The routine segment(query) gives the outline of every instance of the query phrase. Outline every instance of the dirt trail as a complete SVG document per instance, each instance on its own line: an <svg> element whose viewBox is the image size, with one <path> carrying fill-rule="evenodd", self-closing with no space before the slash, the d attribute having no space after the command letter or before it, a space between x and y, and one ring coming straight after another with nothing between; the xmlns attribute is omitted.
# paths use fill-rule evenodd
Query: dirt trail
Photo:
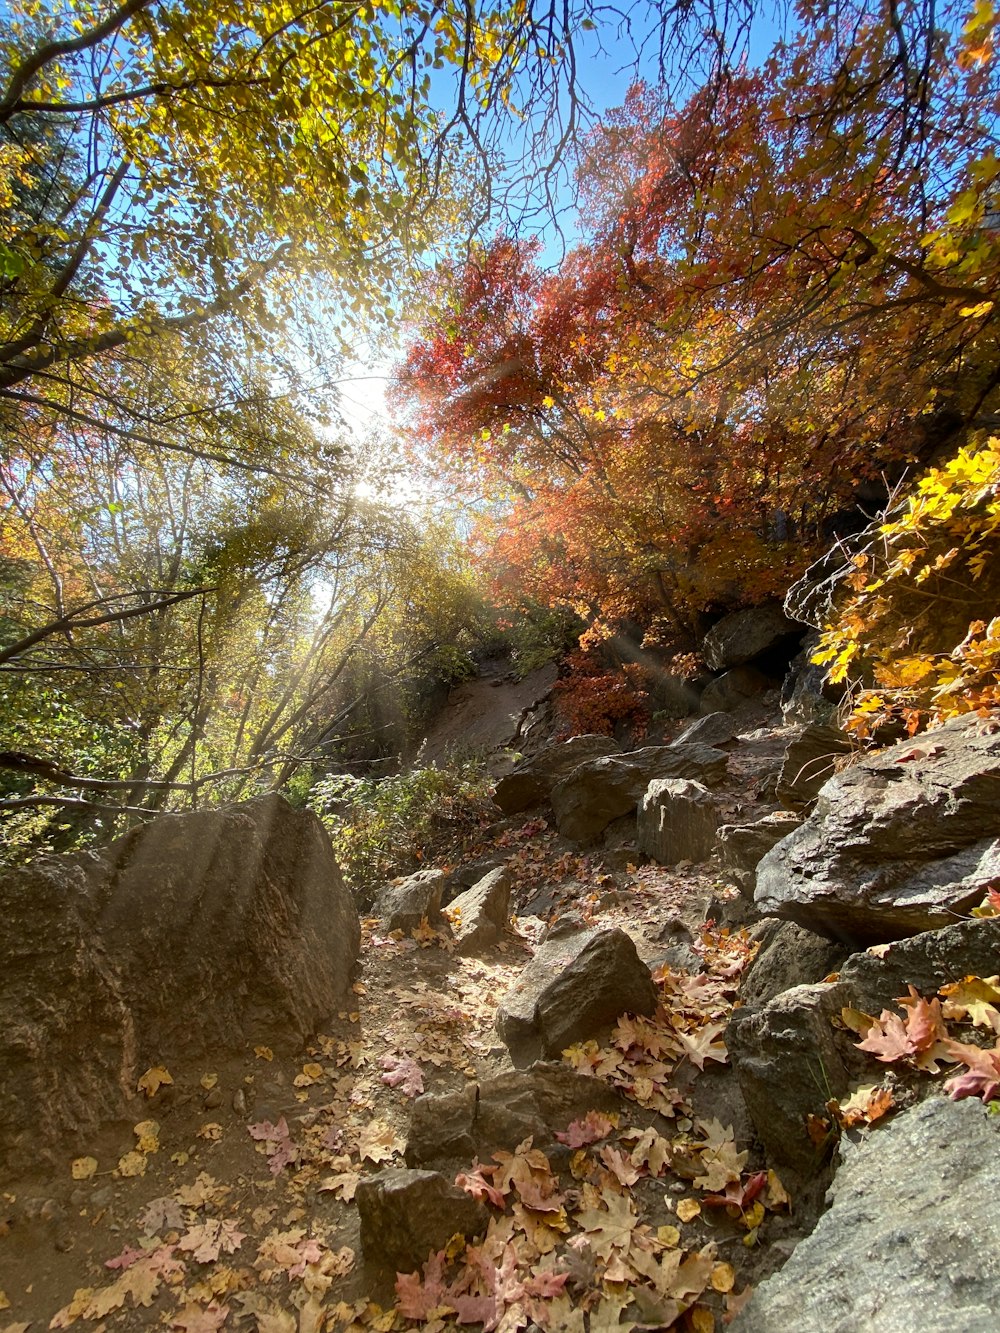
<svg viewBox="0 0 1000 1333"><path fill-rule="evenodd" d="M415 1328L418 1322L394 1310L394 1277L362 1253L354 1191L360 1177L401 1164L413 1096L477 1085L511 1065L492 1028L497 1004L530 957L548 921L562 917L629 930L650 966L662 965L663 1019L642 1028L633 1021L610 1047L577 1053L576 1060L623 1089L629 1111L602 1139L552 1161L535 1151L529 1175L552 1190L548 1213L526 1208L512 1193L495 1217L476 1271L507 1272L499 1328L597 1330L634 1326L625 1311L637 1291L644 1302L643 1327L668 1327L672 1300L691 1307L676 1326L699 1333L718 1327L734 1297L779 1263L779 1241L795 1235L796 1221L769 1182L768 1207L737 1202L762 1161L746 1154L747 1124L720 1038L746 944L702 935L700 924L712 894L731 895L709 866L643 867L624 825L610 848L587 854L563 841L538 814L485 831L477 852L503 850L514 878L516 915L509 936L482 958L460 958L442 933L390 938L377 920L365 921L360 970L342 1009L305 1049L248 1050L242 1057L169 1070L174 1082L156 1092L133 1124L110 1125L91 1142L70 1144L53 1166L31 1163L0 1191L0 1333L57 1328L136 1330L158 1325L188 1333L324 1333ZM456 741L494 735L546 688L539 674L520 685L470 682L432 733L429 751L440 756ZM719 797L725 814L747 805L749 771L744 759ZM431 1298L421 1327L456 1327L455 1314L434 1313ZM603 1253L612 1216L626 1221L622 1240ZM94 1175L74 1180L71 1163L84 1156L96 1159ZM738 1200L731 1207L704 1205L708 1188ZM644 1143L660 1154L655 1165L634 1157ZM516 1306L517 1281L528 1304Z"/></svg>

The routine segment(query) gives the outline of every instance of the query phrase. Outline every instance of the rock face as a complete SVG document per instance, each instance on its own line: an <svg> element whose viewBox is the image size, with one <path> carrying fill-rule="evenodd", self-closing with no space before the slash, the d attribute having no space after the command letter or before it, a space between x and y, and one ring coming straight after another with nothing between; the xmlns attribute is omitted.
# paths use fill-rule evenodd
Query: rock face
<svg viewBox="0 0 1000 1333"><path fill-rule="evenodd" d="M806 636L803 650L791 663L782 684L780 701L783 720L786 725L831 724L839 701L843 694L843 686L833 686L828 681L828 666L811 663L810 659L818 643L819 634L811 633Z"/></svg>
<svg viewBox="0 0 1000 1333"><path fill-rule="evenodd" d="M711 670L720 670L745 664L792 636L801 635L801 627L787 617L779 602L726 614L706 635L702 645L702 657Z"/></svg>
<svg viewBox="0 0 1000 1333"><path fill-rule="evenodd" d="M707 789L702 784L686 779L668 779L651 781L639 805L637 840L640 849L661 865L674 865L682 859L697 863L707 860L713 854L718 820L716 803Z"/></svg>
<svg viewBox="0 0 1000 1333"><path fill-rule="evenodd" d="M854 748L849 737L837 727L811 722L801 729L791 740L786 750L776 789L777 799L788 809L799 809L812 803L825 783L834 775L837 761Z"/></svg>
<svg viewBox="0 0 1000 1333"><path fill-rule="evenodd" d="M719 711L733 711L749 700L757 698L775 686L776 682L752 666L739 666L731 669L709 683L701 697L700 711L704 716Z"/></svg>
<svg viewBox="0 0 1000 1333"><path fill-rule="evenodd" d="M356 1198L360 1222L362 1248L368 1261L399 1271L408 1272L419 1268L433 1252L443 1249L455 1233L470 1239L485 1233L490 1217L484 1205L434 1171L392 1168L363 1179L358 1184Z"/></svg>
<svg viewBox="0 0 1000 1333"><path fill-rule="evenodd" d="M556 939L541 947L502 1002L495 1024L516 1065L524 1066L542 1056L557 1057L568 1045L595 1036L625 1013L649 1015L655 1011L658 996L648 968L639 958L632 940L624 931L613 929L586 932L566 940Z"/></svg>
<svg viewBox="0 0 1000 1333"><path fill-rule="evenodd" d="M765 854L780 841L798 828L803 821L801 817L791 812L781 811L768 815L751 825L724 825L718 829L716 849L719 863L726 876L738 887L743 895L752 900L755 892L757 866Z"/></svg>
<svg viewBox="0 0 1000 1333"><path fill-rule="evenodd" d="M439 926L442 920L441 909L443 896L448 883L448 877L440 869L428 869L413 874L397 885L388 886L381 894L376 905L377 913L384 918L387 931L400 930L406 933L420 926L421 920L425 918L431 926Z"/></svg>
<svg viewBox="0 0 1000 1333"><path fill-rule="evenodd" d="M226 809L165 817L132 831L99 853L47 858L0 875L0 899L5 923L0 950L0 1159L36 1155L58 1141L63 1153L103 1120L131 1115L137 1080L147 1067L206 1051L239 1049L249 1041L303 1039L337 1008L350 977L361 939L357 911L337 867L327 835L317 818L272 795Z"/></svg>
<svg viewBox="0 0 1000 1333"><path fill-rule="evenodd" d="M1000 733L975 715L957 718L916 741L902 742L833 777L822 789L815 811L805 823L771 850L758 865L755 902L763 913L795 920L812 930L865 943L890 940L949 924L979 903L1000 869Z"/></svg>
<svg viewBox="0 0 1000 1333"><path fill-rule="evenodd" d="M712 746L723 746L735 740L736 728L731 716L723 712L716 712L693 720L685 726L673 740L672 745L693 744L700 744Z"/></svg>
<svg viewBox="0 0 1000 1333"><path fill-rule="evenodd" d="M782 1270L756 1288L747 1307L731 1327L739 1333L868 1333L991 1333L996 1329L1000 1290L1000 1231L995 1202L1000 1183L1000 1119L988 1116L978 1100L954 1102L936 1096L903 1113L858 1145L844 1144L843 1161L830 1190L831 1205L810 1236L801 1241Z"/></svg>
<svg viewBox="0 0 1000 1333"><path fill-rule="evenodd" d="M621 1110L621 1097L604 1081L579 1074L560 1063L535 1063L528 1068L502 1074L478 1085L461 1091L448 1094L427 1094L414 1101L405 1156L409 1165L465 1163L477 1155L484 1160L496 1149L511 1150L529 1136L537 1147L553 1142L555 1131L564 1131L569 1123L593 1109L609 1113Z"/></svg>
<svg viewBox="0 0 1000 1333"><path fill-rule="evenodd" d="M761 950L743 975L739 997L745 1006L761 1005L794 987L816 983L840 968L848 954L843 945L806 930L792 922L782 922L772 919L762 924Z"/></svg>
<svg viewBox="0 0 1000 1333"><path fill-rule="evenodd" d="M470 888L453 900L447 911L459 953L474 953L496 943L508 924L510 915L511 877L506 869L499 866Z"/></svg>
<svg viewBox="0 0 1000 1333"><path fill-rule="evenodd" d="M507 814L517 813L548 799L554 785L584 761L621 752L618 745L611 737L596 735L581 735L547 748L538 755L520 764L509 774L498 781L494 795L494 802Z"/></svg>
<svg viewBox="0 0 1000 1333"><path fill-rule="evenodd" d="M824 1115L825 1100L845 1094L853 1075L871 1081L878 1067L855 1047L856 1035L832 1025L845 1005L876 1016L906 993L910 983L923 995L933 996L941 986L969 974L994 976L1000 957L1000 919L976 919L897 942L878 955L865 952L847 958L836 982L795 986L762 1005L750 1004L733 1012L725 1038L749 1113L771 1160L809 1175L822 1155L806 1131L807 1114Z"/></svg>
<svg viewBox="0 0 1000 1333"><path fill-rule="evenodd" d="M676 745L648 747L623 755L594 759L579 765L552 789L551 799L558 829L566 837L583 842L596 839L613 820L632 812L651 781L661 778L692 778L708 786L715 786L724 779L729 758L724 752L702 745Z"/></svg>

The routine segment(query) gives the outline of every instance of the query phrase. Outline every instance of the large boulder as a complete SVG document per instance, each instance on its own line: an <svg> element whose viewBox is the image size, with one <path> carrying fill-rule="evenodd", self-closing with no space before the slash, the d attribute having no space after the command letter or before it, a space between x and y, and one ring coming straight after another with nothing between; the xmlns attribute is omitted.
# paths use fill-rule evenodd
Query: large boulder
<svg viewBox="0 0 1000 1333"><path fill-rule="evenodd" d="M740 1002L746 1006L762 1005L789 989L819 982L840 968L849 952L842 944L806 930L792 922L772 918L759 924L753 933L760 943L759 952L742 975L740 987Z"/></svg>
<svg viewBox="0 0 1000 1333"><path fill-rule="evenodd" d="M811 723L829 724L833 722L838 705L844 694L844 686L829 683L829 666L812 663L811 658L818 645L819 635L812 631L805 638L803 650L791 662L781 687L780 704L784 723L789 726L804 725Z"/></svg>
<svg viewBox="0 0 1000 1333"><path fill-rule="evenodd" d="M753 666L746 665L732 668L709 683L701 696L700 711L704 716L718 711L733 711L750 701L758 698L776 686L776 681Z"/></svg>
<svg viewBox="0 0 1000 1333"><path fill-rule="evenodd" d="M803 817L788 811L773 812L750 825L722 825L717 832L717 855L720 867L728 879L751 901L755 894L757 866L767 852L801 825Z"/></svg>
<svg viewBox="0 0 1000 1333"><path fill-rule="evenodd" d="M745 664L781 644L802 636L802 627L786 616L780 603L775 602L727 614L705 636L701 651L705 663L713 670L720 670Z"/></svg>
<svg viewBox="0 0 1000 1333"><path fill-rule="evenodd" d="M529 1136L539 1148L552 1143L556 1132L564 1131L569 1123L595 1109L607 1113L621 1112L623 1104L619 1095L606 1081L580 1074L560 1063L538 1062L527 1068L510 1071L454 1093L424 1094L413 1103L405 1156L408 1164L444 1166L459 1161L465 1164L477 1155L484 1160L497 1150L512 1150Z"/></svg>
<svg viewBox="0 0 1000 1333"><path fill-rule="evenodd" d="M551 800L559 832L568 838L582 842L595 840L613 820L632 812L651 781L663 778L690 778L709 786L716 786L725 779L728 755L707 745L676 745L648 747L625 754L594 759L579 765L552 789Z"/></svg>
<svg viewBox="0 0 1000 1333"><path fill-rule="evenodd" d="M815 1170L824 1152L811 1139L807 1129L807 1115L826 1116L825 1101L843 1096L854 1078L875 1081L879 1066L856 1047L857 1035L835 1024L845 1006L878 1016L912 985L924 996L933 996L941 986L969 975L993 976L1000 960L1000 919L971 920L899 941L876 953L864 952L848 957L835 981L796 986L761 1004L750 1003L733 1011L726 1033L726 1042L747 1108L771 1160L808 1176Z"/></svg>
<svg viewBox="0 0 1000 1333"><path fill-rule="evenodd" d="M781 1271L759 1285L732 1327L735 1333L893 1333L994 1333L1000 1304L1000 1224L995 1203L1000 1184L1000 1120L989 1116L977 1100L954 1103L936 1096L903 1113L859 1143L844 1142L841 1149L843 1160L828 1195L831 1205L810 1236L801 1241Z"/></svg>
<svg viewBox="0 0 1000 1333"><path fill-rule="evenodd" d="M659 999L648 967L641 961L631 938L619 929L585 931L568 939L555 939L541 947L503 1000L497 1014L496 1028L516 1065L523 1066L543 1057L558 1057L562 1050L574 1043L594 1037L612 1026L623 1013L652 1015Z"/></svg>
<svg viewBox="0 0 1000 1333"><path fill-rule="evenodd" d="M303 1040L339 1006L361 944L358 915L319 819L273 795L224 809L167 816L133 830L98 853L46 858L0 875L0 905L5 921L0 950L0 1162L20 1164L57 1144L61 1152L81 1143L100 1122L133 1114L137 1080L148 1067L194 1056L243 1049L248 1042Z"/></svg>
<svg viewBox="0 0 1000 1333"><path fill-rule="evenodd" d="M360 1181L356 1193L362 1249L368 1262L397 1271L408 1272L419 1269L432 1253L444 1248L455 1234L468 1239L484 1234L489 1222L489 1213L483 1204L435 1171L399 1168L388 1168Z"/></svg>
<svg viewBox="0 0 1000 1333"><path fill-rule="evenodd" d="M509 872L504 867L498 867L452 901L447 911L458 953L475 953L496 943L509 924L512 881Z"/></svg>
<svg viewBox="0 0 1000 1333"><path fill-rule="evenodd" d="M719 747L729 744L736 739L736 725L730 715L724 712L716 712L694 719L686 724L671 743L672 745L697 744Z"/></svg>
<svg viewBox="0 0 1000 1333"><path fill-rule="evenodd" d="M584 761L620 752L619 746L611 737L587 734L573 737L561 743L548 747L536 756L521 763L509 774L498 781L494 794L494 802L507 814L518 813L548 799L554 785Z"/></svg>
<svg viewBox="0 0 1000 1333"><path fill-rule="evenodd" d="M843 730L827 724L810 723L798 730L787 746L777 783L776 794L778 801L788 809L797 810L809 805L815 800L824 784L834 775L838 763L857 746Z"/></svg>
<svg viewBox="0 0 1000 1333"><path fill-rule="evenodd" d="M765 914L791 919L819 932L864 943L890 940L949 924L976 906L1000 873L1000 730L993 721L967 714L914 741L900 743L845 770L825 783L812 816L764 856L757 868L756 906Z"/></svg>
<svg viewBox="0 0 1000 1333"><path fill-rule="evenodd" d="M718 818L716 803L709 791L700 783L687 779L668 778L651 781L639 804L637 824L637 840L640 850L662 865L674 865L683 860L699 863L709 859L714 852Z"/></svg>
<svg viewBox="0 0 1000 1333"><path fill-rule="evenodd" d="M422 919L432 926L439 927L443 922L441 910L443 898L449 883L448 875L442 870L434 868L416 872L397 884L387 886L380 895L376 904L376 913L383 918L387 931L399 930L407 934L420 926Z"/></svg>

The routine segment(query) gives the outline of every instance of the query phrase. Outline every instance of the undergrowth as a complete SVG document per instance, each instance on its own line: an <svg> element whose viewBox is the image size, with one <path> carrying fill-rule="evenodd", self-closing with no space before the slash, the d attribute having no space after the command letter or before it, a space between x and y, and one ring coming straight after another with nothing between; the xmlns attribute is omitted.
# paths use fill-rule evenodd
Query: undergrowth
<svg viewBox="0 0 1000 1333"><path fill-rule="evenodd" d="M493 784L481 760L472 759L443 768L426 767L379 779L337 775L315 783L308 802L329 831L337 859L360 906L370 906L379 887L397 875L458 857L479 830L497 816L490 797Z"/></svg>

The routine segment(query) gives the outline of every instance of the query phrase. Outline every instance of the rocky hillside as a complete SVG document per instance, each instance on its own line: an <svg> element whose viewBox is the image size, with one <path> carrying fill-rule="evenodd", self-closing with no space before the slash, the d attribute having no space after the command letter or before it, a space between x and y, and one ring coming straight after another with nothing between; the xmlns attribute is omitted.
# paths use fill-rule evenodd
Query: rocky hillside
<svg viewBox="0 0 1000 1333"><path fill-rule="evenodd" d="M1000 1087L999 721L975 714L860 759L801 668L785 683L785 719L774 694L737 690L762 668L719 652L717 685L663 743L625 750L605 736L535 744L496 785L497 818L460 864L434 866L385 887L372 916L360 921L318 820L272 796L220 811L161 818L99 852L41 860L4 876L0 891L8 927L0 944L0 1155L5 1173L0 1221L0 1330L54 1328L306 1331L409 1328L783 1330L993 1329L1000 1283L993 1204L999 1122L986 1107Z"/></svg>

